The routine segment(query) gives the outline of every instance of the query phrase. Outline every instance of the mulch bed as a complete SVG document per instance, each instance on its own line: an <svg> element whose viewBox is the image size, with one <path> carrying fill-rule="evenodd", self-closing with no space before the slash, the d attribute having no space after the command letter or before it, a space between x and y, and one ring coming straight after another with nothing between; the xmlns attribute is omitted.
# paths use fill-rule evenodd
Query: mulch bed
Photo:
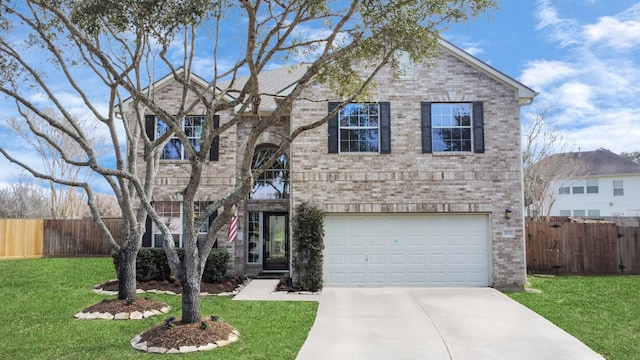
<svg viewBox="0 0 640 360"><path fill-rule="evenodd" d="M218 283L213 283L201 282L200 287L200 292L202 293L206 292L212 295L223 293L230 293L237 289L244 281L244 279L239 277L230 277ZM149 280L151 281L141 281L137 282L137 289L146 291L151 290L166 291L170 291L181 295L181 287L178 281L161 280L163 281ZM94 287L107 291L118 291L118 280L110 280Z"/></svg>
<svg viewBox="0 0 640 360"><path fill-rule="evenodd" d="M155 300L136 297L136 299L132 302L125 299L121 300L115 299L106 299L99 303L88 307L82 312L89 313L97 312L102 313L109 313L113 315L120 313L142 312L155 310L159 310L168 305Z"/></svg>
<svg viewBox="0 0 640 360"><path fill-rule="evenodd" d="M228 324L220 321L212 321L208 319L198 323L184 324L176 321L173 326L169 328L163 324L150 329L141 334L142 341L146 341L148 347L161 347L167 349L173 348L177 349L184 346L204 346L208 344L218 343L222 341L226 341L235 329Z"/></svg>
<svg viewBox="0 0 640 360"><path fill-rule="evenodd" d="M225 344L229 343L228 339L233 336L234 328L226 323L212 319L204 319L200 322L188 324L183 324L178 320L171 321L171 326L165 325L169 319L164 319L164 323L154 327L139 335L148 347L156 347L168 349L176 349L186 346L205 346L209 344ZM161 309L167 305L159 301L138 296L133 301L113 299L106 300L86 308L83 312L95 312L116 314L123 312L130 313L136 311L142 312ZM244 283L244 278L234 277L219 283L208 283L202 282L200 291L213 295L223 293L231 293ZM177 281L153 281L137 282L137 288L143 290L171 291L177 294L181 294L181 287ZM107 291L118 291L118 280L110 280L94 287Z"/></svg>

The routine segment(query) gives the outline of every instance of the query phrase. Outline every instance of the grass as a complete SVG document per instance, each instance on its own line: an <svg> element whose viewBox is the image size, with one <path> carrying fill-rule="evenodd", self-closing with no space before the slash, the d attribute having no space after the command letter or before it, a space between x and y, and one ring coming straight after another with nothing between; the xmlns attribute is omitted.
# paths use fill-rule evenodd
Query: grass
<svg viewBox="0 0 640 360"><path fill-rule="evenodd" d="M609 360L623 360L640 359L640 276L595 276L591 277L569 276L530 276L531 288L543 291L539 293L513 293L507 295L546 318L577 338Z"/></svg>
<svg viewBox="0 0 640 360"><path fill-rule="evenodd" d="M151 359L154 355L132 349L128 343L134 336L162 322L164 315L136 321L94 321L73 319L74 314L109 297L95 294L91 290L94 285L115 277L111 258L66 259L41 259L0 261L0 359ZM231 345L211 351L189 354L189 359L295 359L314 321L318 304L313 302L255 302L233 301L226 297L202 298L202 316L216 315L239 330L241 337L239 341ZM181 305L179 296L143 295L170 304L172 310L167 316L180 317Z"/></svg>

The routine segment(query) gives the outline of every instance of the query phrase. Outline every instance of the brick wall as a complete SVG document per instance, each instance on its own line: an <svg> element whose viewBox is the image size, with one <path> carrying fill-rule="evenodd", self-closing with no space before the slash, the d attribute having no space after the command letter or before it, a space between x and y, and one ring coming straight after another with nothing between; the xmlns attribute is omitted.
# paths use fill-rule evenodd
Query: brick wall
<svg viewBox="0 0 640 360"><path fill-rule="evenodd" d="M391 103L391 154L327 154L327 125L308 132L297 138L290 148L291 172L291 210L300 201L314 202L329 213L477 213L490 215L491 256L493 285L502 288L522 288L525 280L525 262L523 232L521 158L519 107L514 90L496 81L452 56L445 54L426 64L416 64L415 79L395 80L383 71L376 79L378 86L371 101L387 101ZM423 154L421 150L420 101L443 102L484 101L484 122L485 154L445 155ZM220 161L209 163L199 193L199 201L211 200L228 191L235 185L241 159L236 155L242 148L248 123L224 132L220 139ZM295 127L315 121L327 114L327 103L299 100L293 105L291 122L284 121L261 136L257 144L278 144L278 133L286 134ZM156 201L175 201L175 195L188 180L189 169L187 162L163 162L162 169L155 180L157 185L154 197ZM231 251L230 272L254 271L246 267L246 239L240 237L234 245L226 243L226 228L221 230L220 246ZM169 85L156 91L156 100L174 107L183 90L179 87ZM308 98L339 100L332 97L322 84L314 83L303 95ZM254 203L239 205L239 230L242 235L246 224L244 213L248 208L269 210L267 202L261 205ZM228 122L233 114L223 112L220 123ZM513 210L513 217L508 220L503 216L506 208ZM201 114L203 110L197 107L191 114ZM505 231L516 236L502 236Z"/></svg>
<svg viewBox="0 0 640 360"><path fill-rule="evenodd" d="M491 215L492 263L493 282L496 287L522 288L525 280L525 267L522 208L520 126L520 108L514 91L452 56L444 55L432 60L431 65L417 63L415 80L394 80L386 72L376 77L377 89L371 101L389 101L391 105L391 154L329 154L327 150L327 125L313 130L296 139L291 150L292 208L298 201L310 201L316 203L329 213L402 213L482 213ZM420 101L441 102L484 101L484 123L485 153L458 155L423 154L421 148ZM327 104L298 101L292 112L292 128L320 118L327 114ZM312 98L335 100L321 84L314 84L305 95ZM513 210L513 218L506 221L504 214L506 208ZM503 230L513 230L516 237L503 237Z"/></svg>

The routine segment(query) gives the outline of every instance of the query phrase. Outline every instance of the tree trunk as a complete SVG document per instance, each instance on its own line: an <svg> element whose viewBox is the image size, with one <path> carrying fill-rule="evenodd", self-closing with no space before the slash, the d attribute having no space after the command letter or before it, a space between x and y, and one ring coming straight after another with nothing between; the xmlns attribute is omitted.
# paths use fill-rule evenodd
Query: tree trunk
<svg viewBox="0 0 640 360"><path fill-rule="evenodd" d="M121 247L118 253L119 262L118 269L118 299L123 300L135 299L137 287L136 280L136 262L138 250L132 249Z"/></svg>
<svg viewBox="0 0 640 360"><path fill-rule="evenodd" d="M183 282L181 282L182 292L182 323L193 323L201 321L200 300L200 279L196 276L186 275L187 279Z"/></svg>

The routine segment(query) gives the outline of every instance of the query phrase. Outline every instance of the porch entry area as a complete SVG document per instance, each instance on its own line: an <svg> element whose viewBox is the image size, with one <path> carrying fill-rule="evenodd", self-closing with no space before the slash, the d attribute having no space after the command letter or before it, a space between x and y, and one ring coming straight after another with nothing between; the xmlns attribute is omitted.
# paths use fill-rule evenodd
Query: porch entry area
<svg viewBox="0 0 640 360"><path fill-rule="evenodd" d="M255 265L262 264L263 271L267 272L271 271L276 272L280 272L289 270L289 261L290 257L289 244L289 214L286 212L270 212L252 211L248 213L248 226L247 263Z"/></svg>

